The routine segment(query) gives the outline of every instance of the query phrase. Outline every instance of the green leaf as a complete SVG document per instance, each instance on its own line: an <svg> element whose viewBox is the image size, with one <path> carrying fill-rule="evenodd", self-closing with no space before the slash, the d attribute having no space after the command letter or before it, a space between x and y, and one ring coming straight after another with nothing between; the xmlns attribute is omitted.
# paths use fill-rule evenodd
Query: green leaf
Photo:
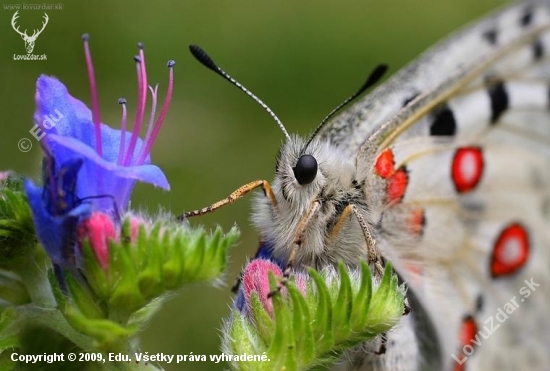
<svg viewBox="0 0 550 371"><path fill-rule="evenodd" d="M295 336L295 332L293 328L292 314L280 291L272 297L273 306L275 321L275 334L269 348L267 353L272 362L271 366L275 369L281 369L296 370L296 356L295 351L296 347ZM270 288L272 292L277 289L277 283L274 274L270 270L269 277Z"/></svg>
<svg viewBox="0 0 550 371"><path fill-rule="evenodd" d="M137 329L135 326L123 326L109 320L103 319L90 319L74 308L69 307L64 314L70 324L81 333L89 336L95 339L95 348L102 351L114 348L117 349L121 345L126 343L128 339L136 333Z"/></svg>
<svg viewBox="0 0 550 371"><path fill-rule="evenodd" d="M297 336L296 341L296 347L300 350L302 355L299 360L302 367L314 361L316 348L313 330L313 321L305 300L301 293L294 284L287 285L287 288L292 302L293 314L293 325Z"/></svg>
<svg viewBox="0 0 550 371"><path fill-rule="evenodd" d="M353 298L350 278L348 274L346 274L346 269L344 263L340 262L339 266L340 282L340 287L334 307L334 318L333 327L335 338L344 338L348 337L351 331L352 322L351 319L351 315L353 308Z"/></svg>
<svg viewBox="0 0 550 371"><path fill-rule="evenodd" d="M12 272L5 270L0 270L0 298L5 301L11 305L21 305L29 303L31 300L29 293L25 285L22 281L20 277Z"/></svg>
<svg viewBox="0 0 550 371"><path fill-rule="evenodd" d="M72 299L79 309L86 317L96 319L101 318L105 318L106 314L104 310L98 305L97 301L94 300L92 296L93 295L85 285L81 282L74 278L72 274L67 271L65 275L67 287L70 293Z"/></svg>
<svg viewBox="0 0 550 371"><path fill-rule="evenodd" d="M259 298L257 293L253 292L250 299L251 301L250 309L251 313L251 317L257 325L256 330L261 339L265 342L266 345L272 341L273 336L275 327L275 323L270 320L270 315L265 309L262 304L261 300Z"/></svg>
<svg viewBox="0 0 550 371"><path fill-rule="evenodd" d="M368 312L372 295L372 282L370 269L367 264L361 264L361 278L360 287L358 292L354 299L354 306L356 314L352 319L352 327L357 328L360 324L365 322Z"/></svg>
<svg viewBox="0 0 550 371"><path fill-rule="evenodd" d="M325 283L324 279L318 272L311 268L308 271L310 275L314 280L317 291L317 307L314 313L315 315L316 326L314 326L314 334L317 341L319 341L318 348L325 349L330 347L334 343L332 319L333 317L333 306L331 300L329 289Z"/></svg>
<svg viewBox="0 0 550 371"><path fill-rule="evenodd" d="M31 210L28 204L26 195L23 184L23 178L16 174L10 173L6 179L0 181L0 265L6 264L12 260L25 255L33 250L36 245L36 238Z"/></svg>

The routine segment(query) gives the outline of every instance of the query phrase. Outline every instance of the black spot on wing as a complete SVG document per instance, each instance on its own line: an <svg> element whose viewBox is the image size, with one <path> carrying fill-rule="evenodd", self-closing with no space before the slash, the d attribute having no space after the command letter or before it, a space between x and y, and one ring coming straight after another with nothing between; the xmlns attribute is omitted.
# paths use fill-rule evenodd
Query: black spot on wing
<svg viewBox="0 0 550 371"><path fill-rule="evenodd" d="M525 10L523 14L520 19L520 24L522 27L526 27L530 25L532 23L533 17L533 11L530 7L526 9Z"/></svg>
<svg viewBox="0 0 550 371"><path fill-rule="evenodd" d="M483 310L484 304L484 299L482 295L481 294L477 296L476 303L476 312L481 312Z"/></svg>
<svg viewBox="0 0 550 371"><path fill-rule="evenodd" d="M451 109L447 105L443 105L436 109L432 115L433 121L430 127L430 135L435 136L452 136L456 134L456 123L454 115Z"/></svg>
<svg viewBox="0 0 550 371"><path fill-rule="evenodd" d="M533 59L536 61L540 60L544 55L544 47L540 39L536 39L533 43L532 45L533 55Z"/></svg>
<svg viewBox="0 0 550 371"><path fill-rule="evenodd" d="M497 44L497 40L498 34L497 30L493 28L486 31L482 34L483 38L488 41L491 45L495 45Z"/></svg>
<svg viewBox="0 0 550 371"><path fill-rule="evenodd" d="M427 221L426 214L423 209L422 213L421 220L420 226L421 224L422 229L422 233L423 233L427 224Z"/></svg>
<svg viewBox="0 0 550 371"><path fill-rule="evenodd" d="M472 213L473 214L480 214L486 211L486 205L481 202L480 201L471 199L463 198L460 203L461 208L468 212Z"/></svg>
<svg viewBox="0 0 550 371"><path fill-rule="evenodd" d="M500 117L509 107L509 97L504 82L500 81L492 84L488 89L488 93L490 98L491 104L491 123L493 124L497 122Z"/></svg>

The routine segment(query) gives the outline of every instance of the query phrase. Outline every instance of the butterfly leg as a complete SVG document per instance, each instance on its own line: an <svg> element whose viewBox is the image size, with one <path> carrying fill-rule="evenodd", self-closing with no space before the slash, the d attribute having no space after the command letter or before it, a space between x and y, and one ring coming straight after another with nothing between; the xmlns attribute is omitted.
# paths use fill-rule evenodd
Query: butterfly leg
<svg viewBox="0 0 550 371"><path fill-rule="evenodd" d="M380 277L382 277L384 273L384 270L380 253L376 246L376 241L372 235L364 218L359 212L355 206L356 205L350 205L347 207L351 207L360 225L367 243L367 247L368 261L369 263L373 262L375 266L375 270ZM407 298L405 298L403 316L410 314L411 308Z"/></svg>
<svg viewBox="0 0 550 371"><path fill-rule="evenodd" d="M316 214L320 209L322 203L318 200L316 200L312 202L312 203L306 215L300 222L296 231L294 242L289 255L286 266L283 272L283 277L277 288L268 294L268 298L272 296L280 291L288 281L294 262L297 250L303 243L304 238L304 234L310 222Z"/></svg>
<svg viewBox="0 0 550 371"><path fill-rule="evenodd" d="M369 263L374 263L375 270L379 277L382 277L384 273L384 269L380 253L376 246L376 241L372 235L370 231L369 227L363 216L360 214L355 205L350 205L347 207L351 207L354 214L358 221L366 241L367 245L367 255Z"/></svg>
<svg viewBox="0 0 550 371"><path fill-rule="evenodd" d="M341 230L351 215L353 207L352 205L347 205L343 210L338 218L337 222L334 225L330 231L328 235L327 240L329 243L333 241L336 236L338 236Z"/></svg>
<svg viewBox="0 0 550 371"><path fill-rule="evenodd" d="M269 198L273 205L276 210L277 208L277 200L275 196L269 183L265 180L257 180L246 184L240 187L229 195L229 196L204 208L187 212L182 215L176 218L181 221L187 218L206 214L212 212L221 207L232 203L241 198L248 193L258 187L261 187L265 195Z"/></svg>
<svg viewBox="0 0 550 371"><path fill-rule="evenodd" d="M329 241L335 238L339 233L351 214L353 212L358 220L366 240L367 243L368 263L374 263L376 271L381 278L384 272L381 256L376 246L376 242L371 233L363 217L354 205L351 204L346 206L340 215L339 219L331 230L328 236ZM403 315L407 315L410 313L411 309L407 299L405 297Z"/></svg>
<svg viewBox="0 0 550 371"><path fill-rule="evenodd" d="M221 207L234 202L256 188L261 187L264 193L264 195L268 197L273 205L274 209L277 210L277 200L268 181L264 180L256 180L240 187L229 195L228 197L204 208L187 212L177 217L177 220L183 221L189 217L200 216L212 212ZM238 291L241 281L241 276L236 281L231 290L235 293Z"/></svg>
<svg viewBox="0 0 550 371"><path fill-rule="evenodd" d="M363 217L358 211L355 205L349 204L343 210L334 226L331 230L328 236L329 241L333 239L338 235L353 211L360 225L367 243L367 255L369 263L374 263L376 271L381 277L383 274L383 266L381 257L376 245L376 241L373 237L366 222Z"/></svg>

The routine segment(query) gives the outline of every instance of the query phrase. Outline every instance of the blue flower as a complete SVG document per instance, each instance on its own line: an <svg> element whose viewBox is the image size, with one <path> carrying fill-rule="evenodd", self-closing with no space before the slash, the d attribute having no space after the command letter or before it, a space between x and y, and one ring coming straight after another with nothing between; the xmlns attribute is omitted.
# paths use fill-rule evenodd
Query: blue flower
<svg viewBox="0 0 550 371"><path fill-rule="evenodd" d="M26 189L38 237L56 266L74 267L76 256L76 231L78 224L96 212L108 215L117 226L121 216L127 208L135 182L140 181L168 190L170 185L160 168L150 162L150 151L165 118L173 92L173 61L167 62L170 72L168 89L165 101L156 120L157 88L148 87L143 45L139 43L139 55L135 57L138 80L138 98L134 124L131 132L126 130L127 115L126 100L121 98L119 102L123 108L121 130L113 129L101 123L95 77L87 36L83 37L92 98L92 110L79 100L71 96L64 85L56 78L43 75L37 80L35 123L35 129L45 154L43 187L36 186L30 181L26 181ZM148 88L151 92L153 103L145 138L139 139L144 120Z"/></svg>

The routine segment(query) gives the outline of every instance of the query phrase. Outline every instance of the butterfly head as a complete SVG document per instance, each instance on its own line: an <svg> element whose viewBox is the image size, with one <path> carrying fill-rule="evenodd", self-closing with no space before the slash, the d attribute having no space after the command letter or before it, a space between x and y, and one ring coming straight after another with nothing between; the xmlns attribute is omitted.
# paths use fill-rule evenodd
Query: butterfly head
<svg viewBox="0 0 550 371"><path fill-rule="evenodd" d="M300 210L307 207L313 200L326 197L325 193L339 186L346 188L350 186L354 172L354 164L341 154L339 150L326 141L314 139L304 151L306 142L302 137L292 135L290 139L283 144L277 157L275 176L273 187L279 201L284 200L284 204L290 204Z"/></svg>
<svg viewBox="0 0 550 371"><path fill-rule="evenodd" d="M285 201L293 203L299 198L308 199L310 198L309 194L317 191L323 186L324 182L323 168L324 164L322 152L317 146L313 146L306 152L302 154L302 149L305 143L303 139L297 136L293 136L283 144L277 158L276 173L276 178L273 184L276 191L280 188L280 194Z"/></svg>
<svg viewBox="0 0 550 371"><path fill-rule="evenodd" d="M318 135L321 130L337 112L379 81L387 69L387 65L378 65L371 73L359 90L349 97L329 113L322 121L306 141L298 137L290 138L281 123L280 125L287 139L278 157L276 170L277 174L281 176L283 189L294 187L297 189L310 189L321 188L326 181L320 164L323 163L325 167L331 167L330 171L326 171L325 173L338 175L342 173L342 169L347 168L334 154L339 152L333 148L329 148L318 140ZM286 194L290 193L287 189ZM342 179L333 179L337 181ZM311 184L312 186L306 187Z"/></svg>

